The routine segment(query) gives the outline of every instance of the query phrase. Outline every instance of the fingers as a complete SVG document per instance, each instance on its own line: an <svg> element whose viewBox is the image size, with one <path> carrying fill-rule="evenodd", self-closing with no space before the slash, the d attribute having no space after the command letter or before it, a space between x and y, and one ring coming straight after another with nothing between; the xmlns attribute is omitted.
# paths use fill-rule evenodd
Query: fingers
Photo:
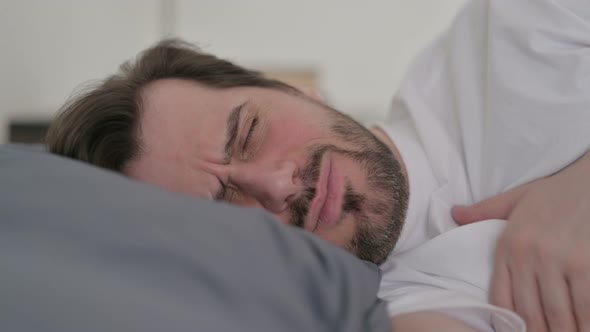
<svg viewBox="0 0 590 332"><path fill-rule="evenodd" d="M590 298L587 291L590 273L585 274L585 264L570 264L576 268L565 269L563 265L554 262L564 261L555 256L561 256L562 251L557 247L548 245L551 241L543 241L544 246L537 247L530 234L516 237L513 232L512 236L504 236L500 238L496 252L493 277L491 287L491 302L496 305L513 310L525 320L529 331L590 331Z"/></svg>
<svg viewBox="0 0 590 332"><path fill-rule="evenodd" d="M493 219L507 219L501 216L493 217L487 217L493 213L486 210L487 206L485 204L485 200L477 204L470 206L464 206L460 205L454 206L451 210L451 214L456 223L460 225L464 225L484 220Z"/></svg>
<svg viewBox="0 0 590 332"><path fill-rule="evenodd" d="M570 294L573 304L575 316L579 331L586 332L590 332L590 295L588 290L590 283L590 276L586 271L581 273L574 273L569 281L570 290Z"/></svg>
<svg viewBox="0 0 590 332"><path fill-rule="evenodd" d="M507 219L511 211L514 204L513 200L513 196L507 193L492 197L470 206L463 206L459 205L455 206L450 210L453 218L458 224L463 225L489 219Z"/></svg>
<svg viewBox="0 0 590 332"><path fill-rule="evenodd" d="M550 331L576 331L576 322L572 305L569 288L565 277L555 265L544 264L542 273L539 274L538 279L543 311L547 325Z"/></svg>
<svg viewBox="0 0 590 332"><path fill-rule="evenodd" d="M531 183L519 186L507 192L499 194L469 206L464 206L460 205L454 206L451 210L452 217L459 225L463 225L484 220L493 219L507 219L516 203L529 187Z"/></svg>
<svg viewBox="0 0 590 332"><path fill-rule="evenodd" d="M512 311L515 311L511 289L511 282L510 273L503 256L500 253L496 253L495 263L491 281L490 292L490 300L492 304L499 306Z"/></svg>
<svg viewBox="0 0 590 332"><path fill-rule="evenodd" d="M529 273L531 271L525 271L521 270L512 274L512 292L514 297L513 299L516 313L520 315L525 320L528 331L544 332L548 331L541 304L541 299L539 293L539 287L536 279L534 275Z"/></svg>
<svg viewBox="0 0 590 332"><path fill-rule="evenodd" d="M500 265L503 257L508 272L511 284L511 292L514 311L518 314L525 320L527 327L527 331L543 332L547 332L548 328L545 319L541 302L541 296L539 292L539 284L537 278L538 265L540 260L536 253L532 254L531 250L534 246L535 240L533 235L519 232L508 232L509 225L498 240L497 259ZM503 302L509 301L502 297Z"/></svg>

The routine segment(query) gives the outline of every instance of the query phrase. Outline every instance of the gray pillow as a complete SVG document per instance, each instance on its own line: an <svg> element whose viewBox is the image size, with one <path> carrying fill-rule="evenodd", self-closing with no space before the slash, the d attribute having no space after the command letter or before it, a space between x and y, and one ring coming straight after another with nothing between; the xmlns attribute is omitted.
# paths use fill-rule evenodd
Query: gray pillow
<svg viewBox="0 0 590 332"><path fill-rule="evenodd" d="M383 303L376 298L379 280L379 269L300 230L279 224L263 212L206 201L168 192L83 163L52 155L39 149L7 145L0 147L0 331L208 331L389 331L390 327Z"/></svg>

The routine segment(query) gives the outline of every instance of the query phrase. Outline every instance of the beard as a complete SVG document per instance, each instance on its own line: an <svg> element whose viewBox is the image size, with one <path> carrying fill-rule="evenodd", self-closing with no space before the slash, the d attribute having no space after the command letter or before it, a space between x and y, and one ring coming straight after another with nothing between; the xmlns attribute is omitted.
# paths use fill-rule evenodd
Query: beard
<svg viewBox="0 0 590 332"><path fill-rule="evenodd" d="M348 182L345 188L341 219L348 215L352 215L355 223L355 232L350 242L344 248L362 259L378 264L382 263L393 249L401 233L407 209L409 191L406 178L403 173L401 165L386 145L375 137L370 131L348 116L326 106L322 105L326 111L330 121L330 132L346 144L354 146L354 149L344 149L331 145L320 145L310 148L308 162L302 174L302 179L306 188L303 192L290 206L291 214L291 224L302 228L309 210L309 206L315 195L315 184L317 183L324 154L328 152L335 153L349 158L355 161L364 172L366 182L369 188L370 196L356 192Z"/></svg>

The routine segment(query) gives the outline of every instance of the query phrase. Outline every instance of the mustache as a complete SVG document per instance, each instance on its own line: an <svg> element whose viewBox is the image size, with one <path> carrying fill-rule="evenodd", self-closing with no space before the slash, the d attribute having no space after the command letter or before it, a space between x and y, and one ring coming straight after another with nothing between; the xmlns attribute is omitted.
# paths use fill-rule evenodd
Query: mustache
<svg viewBox="0 0 590 332"><path fill-rule="evenodd" d="M290 223L296 227L303 228L306 216L307 216L310 204L316 194L316 185L318 180L321 167L321 163L326 152L330 150L329 146L324 145L313 148L308 162L301 175L302 182L304 183L305 187L302 193L297 199L293 201L290 207L291 213L291 219Z"/></svg>
<svg viewBox="0 0 590 332"><path fill-rule="evenodd" d="M303 229L306 217L309 211L309 205L316 195L316 186L321 168L321 163L326 152L331 151L340 151L340 149L327 145L323 145L313 149L308 162L303 171L301 177L304 184L305 188L300 196L292 202L290 207L291 217L290 224ZM364 196L354 192L350 184L347 184L344 192L343 213L349 213L360 212L365 200Z"/></svg>

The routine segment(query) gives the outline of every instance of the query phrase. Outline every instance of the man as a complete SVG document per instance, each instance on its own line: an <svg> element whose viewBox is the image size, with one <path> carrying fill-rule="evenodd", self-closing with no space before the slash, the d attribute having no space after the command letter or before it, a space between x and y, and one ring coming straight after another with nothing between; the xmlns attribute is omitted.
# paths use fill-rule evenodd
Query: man
<svg viewBox="0 0 590 332"><path fill-rule="evenodd" d="M522 315L532 331L589 329L588 291L582 288L590 275L587 239L589 223L579 221L590 214L580 200L588 195L583 176L590 162L587 153L590 143L587 127L590 122L590 88L585 73L590 67L585 48L589 44L588 13L582 2L525 0L509 2L499 1L471 1L458 17L453 27L418 58L395 100L389 120L370 132L354 121L293 88L204 53L177 41L166 41L143 53L135 63L124 66L122 72L66 105L48 135L50 150L108 168L173 191L265 209L282 222L301 227L367 260L384 264L384 298L391 302L390 313L401 315L411 309L440 311L476 327L497 327L515 317L484 304L480 308L490 315L476 322L465 317L482 299L464 301L451 308L446 304L456 295L471 295L465 279L451 271L440 275L460 283L439 285L433 279L430 289L416 289L412 277L426 278L420 269L431 264L439 251L455 265L463 259L453 248L484 252L468 260L479 272L491 263L486 255L503 225L492 222L457 230L450 213L453 205L471 203L502 193L473 207L454 207L453 216L462 223L495 218L510 219L499 240L492 283L493 301ZM564 220L556 227L549 214L534 216L535 211L548 206ZM576 193L574 200L551 196L559 186ZM483 248L459 242L481 235ZM420 291L428 305L419 305L412 296ZM550 262L531 259L540 249ZM487 294L487 284L479 280L477 288ZM561 237L550 236L555 228L562 230ZM421 266L408 265L420 258L424 259ZM434 287L450 291L440 295Z"/></svg>
<svg viewBox="0 0 590 332"><path fill-rule="evenodd" d="M351 119L308 97L288 85L267 79L255 73L197 51L189 45L176 41L164 41L144 53L135 65L128 65L122 75L112 77L101 86L68 104L47 137L51 150L121 172L139 180L153 183L173 191L248 206L258 206L272 213L280 220L311 231L331 242L344 246L364 259L379 263L389 254L401 230L407 198L407 187L399 165L385 145ZM345 220L340 220L340 209L343 205Z"/></svg>

